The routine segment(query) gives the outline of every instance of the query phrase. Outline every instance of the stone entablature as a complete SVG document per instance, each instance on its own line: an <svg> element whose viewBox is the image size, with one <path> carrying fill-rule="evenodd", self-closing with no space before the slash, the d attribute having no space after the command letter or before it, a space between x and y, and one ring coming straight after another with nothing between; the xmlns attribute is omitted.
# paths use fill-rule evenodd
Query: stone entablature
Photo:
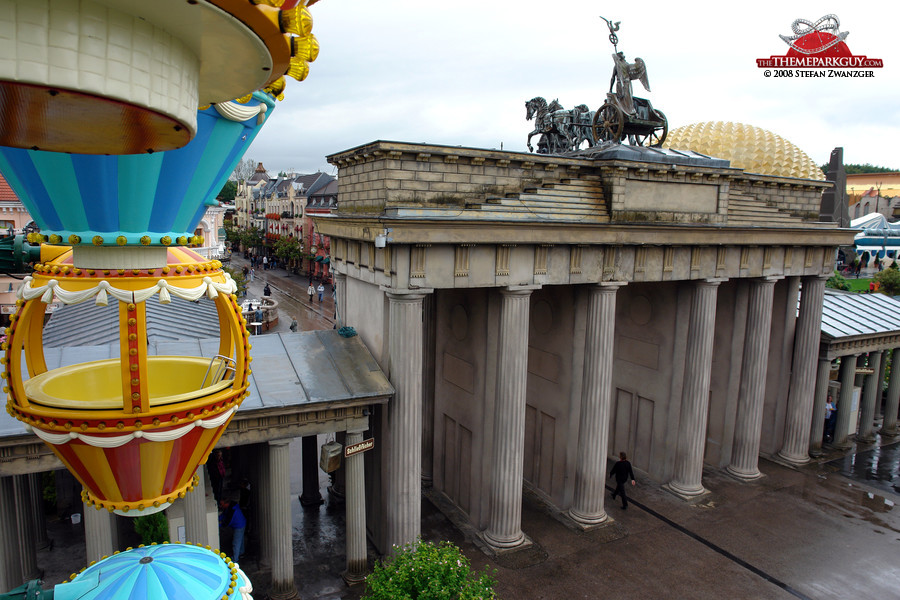
<svg viewBox="0 0 900 600"><path fill-rule="evenodd" d="M644 222L729 224L729 202L732 196L756 204L763 209L776 210L773 226L832 226L815 223L822 191L832 185L827 182L752 174L737 169L718 166L722 161L708 161L717 166L705 166L694 160L687 164L579 157L553 156L458 147L379 141L329 156L328 161L342 169L339 184L340 214L390 214L394 216L433 216L421 209L456 209L491 210L497 198L514 198L537 188L573 181L594 182L600 198L597 208L613 222ZM504 217L488 212L494 219Z"/></svg>
<svg viewBox="0 0 900 600"><path fill-rule="evenodd" d="M433 289L590 284L605 282L630 282L675 281L732 278L827 276L833 271L836 246L691 245L671 246L631 244L625 245L610 240L607 244L567 242L537 244L527 243L418 243L377 248L371 243L347 239L342 231L327 227L336 224L329 220L318 220L320 229L326 229L334 240L331 255L332 263L338 271L354 279L393 289Z"/></svg>
<svg viewBox="0 0 900 600"><path fill-rule="evenodd" d="M822 340L820 348L820 358L831 360L844 356L856 355L900 348L900 334L891 333L886 335L861 337L857 339L845 339L835 342L829 342Z"/></svg>

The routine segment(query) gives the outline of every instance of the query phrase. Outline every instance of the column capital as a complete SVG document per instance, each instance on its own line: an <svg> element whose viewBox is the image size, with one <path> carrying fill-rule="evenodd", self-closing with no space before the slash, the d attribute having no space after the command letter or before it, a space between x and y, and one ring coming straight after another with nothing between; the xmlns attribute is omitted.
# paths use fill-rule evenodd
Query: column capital
<svg viewBox="0 0 900 600"><path fill-rule="evenodd" d="M269 440L266 443L270 446L284 446L289 445L292 440L289 438Z"/></svg>
<svg viewBox="0 0 900 600"><path fill-rule="evenodd" d="M605 291L615 292L621 287L628 285L628 281L602 281L596 283L592 285L592 289L597 289Z"/></svg>
<svg viewBox="0 0 900 600"><path fill-rule="evenodd" d="M779 275L770 275L751 279L752 282L759 284L773 284L784 279L786 277Z"/></svg>
<svg viewBox="0 0 900 600"><path fill-rule="evenodd" d="M729 278L725 277L723 278L706 278L695 280L694 279L694 283L699 286L710 287L716 287L720 285L720 284L729 280Z"/></svg>
<svg viewBox="0 0 900 600"><path fill-rule="evenodd" d="M503 294L514 295L529 295L534 291L542 288L543 286L539 284L530 284L524 285L513 285L500 288L500 292Z"/></svg>
<svg viewBox="0 0 900 600"><path fill-rule="evenodd" d="M417 288L413 289L401 288L393 288L386 286L380 286L381 291L385 293L388 297L390 299L394 301L414 301L423 299L425 296L434 292L434 288Z"/></svg>

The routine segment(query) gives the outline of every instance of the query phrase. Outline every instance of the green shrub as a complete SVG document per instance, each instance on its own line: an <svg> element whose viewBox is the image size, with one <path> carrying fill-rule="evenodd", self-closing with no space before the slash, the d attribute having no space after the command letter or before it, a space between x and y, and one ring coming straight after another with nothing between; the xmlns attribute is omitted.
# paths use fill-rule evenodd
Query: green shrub
<svg viewBox="0 0 900 600"><path fill-rule="evenodd" d="M377 564L366 580L367 586L363 600L483 600L496 598L493 588L495 580L488 572L472 573L468 560L455 545L445 541L438 545L420 540L414 544L406 545L394 555Z"/></svg>
<svg viewBox="0 0 900 600"><path fill-rule="evenodd" d="M168 523L163 511L152 514L134 518L134 530L140 535L143 544L147 545L153 543L161 543L169 541L168 534Z"/></svg>
<svg viewBox="0 0 900 600"><path fill-rule="evenodd" d="M848 291L850 290L850 286L846 279L836 271L826 282L826 287L839 290Z"/></svg>

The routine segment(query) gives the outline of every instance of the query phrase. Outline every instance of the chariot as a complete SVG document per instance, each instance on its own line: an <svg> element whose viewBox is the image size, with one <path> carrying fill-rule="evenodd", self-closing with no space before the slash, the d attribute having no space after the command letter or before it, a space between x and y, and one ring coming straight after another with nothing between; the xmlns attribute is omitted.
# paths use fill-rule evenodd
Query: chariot
<svg viewBox="0 0 900 600"><path fill-rule="evenodd" d="M594 113L592 121L592 132L594 143L607 142L620 143L626 140L630 145L647 146L660 146L665 141L668 129L667 120L663 112L653 108L649 100L636 97L632 98L634 106L634 114L630 114L622 108L616 94L608 93L606 102Z"/></svg>

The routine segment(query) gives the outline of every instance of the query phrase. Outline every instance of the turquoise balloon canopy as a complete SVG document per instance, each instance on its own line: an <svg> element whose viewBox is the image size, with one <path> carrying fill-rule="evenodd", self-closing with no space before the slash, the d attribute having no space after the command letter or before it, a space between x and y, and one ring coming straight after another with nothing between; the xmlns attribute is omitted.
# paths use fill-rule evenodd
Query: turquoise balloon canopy
<svg viewBox="0 0 900 600"><path fill-rule="evenodd" d="M230 102L211 106L198 112L198 129L195 138L183 148L151 154L107 156L61 153L0 147L0 169L45 236L59 236L58 243L108 245L175 245L180 236L191 237L207 206L215 203L215 198L276 104L270 95L257 91L247 103Z"/></svg>
<svg viewBox="0 0 900 600"><path fill-rule="evenodd" d="M140 547L116 554L95 563L66 583L54 587L54 599L59 600L204 600L244 600L250 597L252 586L238 566L210 549L185 544L167 544Z"/></svg>

